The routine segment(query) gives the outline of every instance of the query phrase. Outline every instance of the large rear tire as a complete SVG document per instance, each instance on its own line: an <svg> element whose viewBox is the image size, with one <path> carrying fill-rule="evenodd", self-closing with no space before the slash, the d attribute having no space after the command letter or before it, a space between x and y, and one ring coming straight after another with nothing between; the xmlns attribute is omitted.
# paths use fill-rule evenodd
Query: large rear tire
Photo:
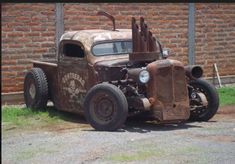
<svg viewBox="0 0 235 164"><path fill-rule="evenodd" d="M43 109L46 107L48 99L48 86L47 79L45 74L41 68L32 68L32 70L31 70L26 74L24 82L24 97L25 103L28 108L39 109Z"/></svg>
<svg viewBox="0 0 235 164"><path fill-rule="evenodd" d="M213 85L202 79L198 79L193 81L192 81L188 84L193 88L189 89L189 98L191 94L192 96L192 92L199 93L203 93L205 96L207 101L207 105L205 106L197 107L190 110L190 116L189 120L192 121L207 121L211 119L216 113L218 109L219 105L219 97L216 89ZM191 107L196 104L195 103L194 104L191 98L190 99L190 105Z"/></svg>
<svg viewBox="0 0 235 164"><path fill-rule="evenodd" d="M119 88L114 85L106 83L101 83L103 84L98 84L91 88L88 92L85 98L84 105L85 115L86 119L94 129L101 131L112 131L116 130L122 126L126 120L128 113L128 104L125 96L121 90Z"/></svg>

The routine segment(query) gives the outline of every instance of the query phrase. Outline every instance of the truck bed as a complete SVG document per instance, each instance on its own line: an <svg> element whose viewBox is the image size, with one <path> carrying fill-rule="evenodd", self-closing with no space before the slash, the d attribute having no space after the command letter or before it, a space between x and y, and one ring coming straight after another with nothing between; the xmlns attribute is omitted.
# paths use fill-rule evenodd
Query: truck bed
<svg viewBox="0 0 235 164"><path fill-rule="evenodd" d="M50 66L57 67L57 63L58 63L56 59L41 59L39 60L32 60L30 61L34 64L32 65L46 65Z"/></svg>

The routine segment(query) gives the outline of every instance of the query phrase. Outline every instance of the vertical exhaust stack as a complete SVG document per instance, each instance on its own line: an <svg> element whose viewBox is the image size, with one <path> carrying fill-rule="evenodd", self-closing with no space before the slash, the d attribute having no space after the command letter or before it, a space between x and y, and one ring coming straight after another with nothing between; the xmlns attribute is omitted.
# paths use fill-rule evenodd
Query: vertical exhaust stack
<svg viewBox="0 0 235 164"><path fill-rule="evenodd" d="M113 24L113 31L117 30L116 29L115 25L115 21L114 17L110 14L106 12L102 11L98 11L97 15L105 16L111 20Z"/></svg>
<svg viewBox="0 0 235 164"><path fill-rule="evenodd" d="M160 46L156 44L156 39L148 29L148 27L146 23L144 22L144 18L142 17L140 17L140 29L139 31L139 27L136 22L136 20L133 16L132 21L132 37L133 53L130 53L129 56L129 60L133 62L151 61L155 60L159 58L160 50Z"/></svg>

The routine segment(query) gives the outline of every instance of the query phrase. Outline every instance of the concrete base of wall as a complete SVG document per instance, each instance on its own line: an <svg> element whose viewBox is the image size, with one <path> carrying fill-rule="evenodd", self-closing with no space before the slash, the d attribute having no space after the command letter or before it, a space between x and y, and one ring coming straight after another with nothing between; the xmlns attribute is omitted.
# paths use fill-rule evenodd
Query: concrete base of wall
<svg viewBox="0 0 235 164"><path fill-rule="evenodd" d="M13 105L13 104L15 105L24 104L24 99L23 92L12 92L10 93L2 93L1 96L1 104L4 105Z"/></svg>
<svg viewBox="0 0 235 164"><path fill-rule="evenodd" d="M2 93L1 96L1 101L2 105L15 105L24 104L24 101L23 92L12 92L10 93ZM229 85L231 84L235 84L235 75L231 76L222 76L221 78L221 82L223 86ZM218 87L219 84L217 79L215 77L214 82L214 83L213 82L213 78L211 77L207 78L204 79L208 80L211 83L213 84L217 87Z"/></svg>
<svg viewBox="0 0 235 164"><path fill-rule="evenodd" d="M224 76L220 77L221 79L222 86L230 85L231 84L235 84L235 75L231 75L233 76ZM214 78L212 77L208 77L210 78L204 78L207 80L211 83L217 87L219 86L219 82L217 78L212 79Z"/></svg>

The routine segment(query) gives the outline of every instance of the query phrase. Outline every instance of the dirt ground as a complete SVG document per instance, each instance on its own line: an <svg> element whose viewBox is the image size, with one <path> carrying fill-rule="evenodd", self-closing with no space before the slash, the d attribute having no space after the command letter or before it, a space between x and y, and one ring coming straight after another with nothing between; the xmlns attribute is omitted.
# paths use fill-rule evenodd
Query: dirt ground
<svg viewBox="0 0 235 164"><path fill-rule="evenodd" d="M2 135L2 164L23 163L102 163L191 163L235 163L235 106L227 106L219 109L218 113L208 122L190 122L178 124L170 124L160 125L153 122L146 122L135 120L128 120L124 128L116 132L101 132L95 131L87 124L83 118L78 118L77 121L66 121L65 123L51 127L40 128L31 130L26 130L11 128L5 131Z"/></svg>

